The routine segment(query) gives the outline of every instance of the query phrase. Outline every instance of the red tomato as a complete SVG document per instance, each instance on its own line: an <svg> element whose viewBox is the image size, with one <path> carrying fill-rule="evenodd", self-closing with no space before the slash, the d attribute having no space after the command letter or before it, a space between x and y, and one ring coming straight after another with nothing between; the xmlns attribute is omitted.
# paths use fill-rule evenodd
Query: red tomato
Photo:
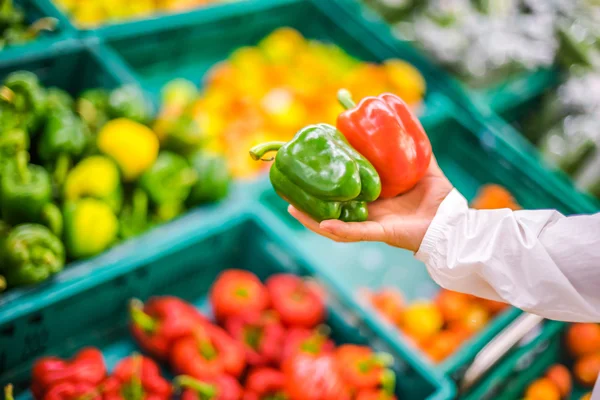
<svg viewBox="0 0 600 400"><path fill-rule="evenodd" d="M228 317L244 314L248 312L259 312L265 310L269 304L269 296L265 287L253 273L247 271L234 269L230 269L221 273L211 288L210 298L216 320L223 320Z"/></svg>
<svg viewBox="0 0 600 400"><path fill-rule="evenodd" d="M316 326L324 321L326 316L325 302L320 292L311 285L307 284L303 279L297 276L289 274L278 274L272 276L267 280L266 285L271 298L273 308L278 312L283 323L289 326L293 326L311 328Z"/></svg>

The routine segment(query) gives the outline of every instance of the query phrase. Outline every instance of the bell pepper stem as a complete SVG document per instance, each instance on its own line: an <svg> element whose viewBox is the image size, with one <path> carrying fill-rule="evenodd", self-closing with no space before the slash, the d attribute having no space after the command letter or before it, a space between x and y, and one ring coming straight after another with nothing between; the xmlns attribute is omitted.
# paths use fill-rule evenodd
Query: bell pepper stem
<svg viewBox="0 0 600 400"><path fill-rule="evenodd" d="M5 386L4 391L5 396L5 400L14 400L13 391L13 385L11 384L9 384Z"/></svg>
<svg viewBox="0 0 600 400"><path fill-rule="evenodd" d="M65 153L61 153L57 158L54 170L54 178L58 185L62 186L65 181L71 164L71 160L69 155Z"/></svg>
<svg viewBox="0 0 600 400"><path fill-rule="evenodd" d="M175 378L173 382L174 385L177 390L180 390L184 388L188 388L193 390L205 397L209 398L213 398L217 395L217 391L215 386L198 380L190 376L184 375L180 375Z"/></svg>
<svg viewBox="0 0 600 400"><path fill-rule="evenodd" d="M133 353L131 357L133 362L133 373L131 379L130 387L131 391L129 400L142 400L144 397L144 392L142 384L142 370L143 360L141 355L137 353Z"/></svg>
<svg viewBox="0 0 600 400"><path fill-rule="evenodd" d="M218 354L216 350L205 332L202 328L194 330L194 336L196 339L198 345L198 349L201 355L207 360L211 360L215 358Z"/></svg>
<svg viewBox="0 0 600 400"><path fill-rule="evenodd" d="M355 107L357 104L353 101L351 93L346 89L340 89L338 92L337 96L338 100L342 107L348 110Z"/></svg>
<svg viewBox="0 0 600 400"><path fill-rule="evenodd" d="M148 209L148 198L147 194L142 189L136 188L133 194L132 203L132 217L133 223L136 228L142 230L145 226L147 221Z"/></svg>
<svg viewBox="0 0 600 400"><path fill-rule="evenodd" d="M274 157L267 158L263 158L264 155L270 152L277 151L284 145L287 143L285 142L277 141L273 141L257 145L250 149L250 155L252 159L256 161L260 160L265 161L273 161Z"/></svg>
<svg viewBox="0 0 600 400"><path fill-rule="evenodd" d="M0 89L0 99L4 100L5 102L12 103L15 95L13 90L3 85Z"/></svg>
<svg viewBox="0 0 600 400"><path fill-rule="evenodd" d="M383 391L390 396L394 396L393 395L395 391L396 383L396 378L395 374L392 370L388 369L386 369L383 373L381 379L381 386Z"/></svg>
<svg viewBox="0 0 600 400"><path fill-rule="evenodd" d="M130 317L133 323L147 333L153 333L157 328L158 322L146 313L143 311L144 306L142 302L138 299L130 299L129 306L129 311Z"/></svg>
<svg viewBox="0 0 600 400"><path fill-rule="evenodd" d="M41 31L47 31L51 32L55 30L58 23L58 19L51 17L44 17L37 20L28 27L27 32L27 36L31 38L35 38Z"/></svg>
<svg viewBox="0 0 600 400"><path fill-rule="evenodd" d="M63 218L62 213L58 207L53 203L48 203L43 207L42 212L41 219L44 225L48 227L57 237L61 237L63 230Z"/></svg>
<svg viewBox="0 0 600 400"><path fill-rule="evenodd" d="M24 151L17 154L15 159L17 171L19 178L21 183L25 184L29 183L30 179L31 179L31 175L30 171L28 167L29 157L28 153Z"/></svg>

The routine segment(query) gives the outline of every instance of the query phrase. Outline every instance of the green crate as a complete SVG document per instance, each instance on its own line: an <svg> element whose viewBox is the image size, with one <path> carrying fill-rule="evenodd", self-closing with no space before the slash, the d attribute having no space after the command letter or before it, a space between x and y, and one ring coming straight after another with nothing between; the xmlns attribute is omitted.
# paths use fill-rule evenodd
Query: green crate
<svg viewBox="0 0 600 400"><path fill-rule="evenodd" d="M47 298L43 309L0 324L0 384L14 383L20 400L32 398L27 390L32 362L41 355L70 356L80 348L87 345L98 346L104 353L109 369L120 359L135 351L136 347L127 331L127 300L132 297L146 299L152 295L175 295L192 302L204 311L209 311L207 295L210 286L218 274L225 268L241 268L253 271L262 279L279 272L288 272L320 278L298 252L284 243L275 232L268 230L256 216L240 213L212 231L196 230L160 254L133 268L125 268L120 275L106 276L84 276L81 280L92 281L92 285L81 284L68 298ZM449 382L424 373L396 356L395 369L398 377L397 396L402 399L451 399L453 391ZM338 343L349 342L369 345L379 350L388 350L383 343L373 343L362 333L360 322L349 316L345 307L352 306L334 291L327 290L329 313L328 323L332 329L333 337Z"/></svg>
<svg viewBox="0 0 600 400"><path fill-rule="evenodd" d="M529 209L555 208L567 214L575 213L577 209L561 195L551 190L523 171L520 161L505 142L490 135L477 132L482 128L460 118L461 113L450 111L446 119L423 119L423 124L429 135L438 163L458 190L468 199L472 199L481 185L488 183L498 183L510 190L522 206ZM411 252L393 248L381 243L360 243L356 244L336 243L316 235L305 229L287 213L287 203L278 197L273 190L266 190L262 198L263 205L278 216L270 223L287 225L289 239L297 242L316 265L345 291L358 297L361 288L376 288L390 286L398 288L409 301L420 298L432 298L440 288L432 281L422 263L416 260ZM388 324L366 305L360 311L364 318L379 335L395 343L395 349L400 353L429 369L459 377L463 367L471 362L479 350L521 312L513 308L500 315L481 332L463 345L455 354L439 364L432 364L418 349L414 348L396 328ZM451 110L451 106L446 105L440 108Z"/></svg>
<svg viewBox="0 0 600 400"><path fill-rule="evenodd" d="M0 50L0 63L9 62L12 60L23 60L47 51L55 51L60 53L65 47L70 47L75 40L75 33L69 26L64 24L59 20L56 30L52 32L44 32L36 39L22 45L10 46ZM45 9L39 6L31 0L14 0L14 4L23 9L27 22L31 23L43 17L53 16L51 13L47 13Z"/></svg>
<svg viewBox="0 0 600 400"><path fill-rule="evenodd" d="M522 399L527 387L535 380L543 376L546 370L555 363L560 363L571 369L573 361L567 353L563 343L563 334L565 330L566 324L553 321L546 321L539 335L532 340L526 342L513 351L470 392L464 396L464 400L490 400L494 399L511 400L517 400ZM577 400L592 388L584 388L575 383L569 400Z"/></svg>

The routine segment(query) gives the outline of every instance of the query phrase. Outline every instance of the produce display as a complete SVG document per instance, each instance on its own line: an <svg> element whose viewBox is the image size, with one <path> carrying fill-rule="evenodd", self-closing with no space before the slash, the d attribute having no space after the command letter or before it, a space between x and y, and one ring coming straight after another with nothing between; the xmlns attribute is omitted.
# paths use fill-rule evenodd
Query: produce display
<svg viewBox="0 0 600 400"><path fill-rule="evenodd" d="M498 83L518 72L551 66L557 61L568 67L573 64L593 64L599 50L594 44L599 36L600 6L593 0L560 0L547 2L531 0L493 0L489 1L471 0L444 1L440 0L416 1L363 0L392 24L397 35L414 43L469 85L475 87L483 87Z"/></svg>
<svg viewBox="0 0 600 400"><path fill-rule="evenodd" d="M118 0L52 0L60 10L69 15L77 26L83 29L89 29L98 27L107 24L121 23L126 21L153 17L157 14L161 14L182 12L201 7L241 0L132 0L123 2Z"/></svg>
<svg viewBox="0 0 600 400"><path fill-rule="evenodd" d="M130 306L130 332L145 355L135 353L123 359L109 372L99 349L91 347L83 348L69 360L50 356L37 359L31 370L31 391L35 400L120 399L170 399L173 395L184 400L335 399L361 400L378 399L395 400L395 375L388 367L393 361L388 354L375 352L366 346L351 344L336 345L328 336L326 308L322 291L316 284L292 274L274 274L263 283L252 272L230 268L219 275L210 290L210 302L216 322L211 321L191 304L177 297L167 296L152 297L145 304L138 300L132 300ZM159 363L168 367L174 378L171 382L160 372Z"/></svg>
<svg viewBox="0 0 600 400"><path fill-rule="evenodd" d="M62 269L66 261L91 257L104 251L119 241L141 234L156 224L170 220L191 207L208 202L218 201L227 195L230 180L226 160L203 149L201 142L189 143L183 148L171 146L171 138L199 131L194 121L181 128L179 119L163 117L161 137L152 130L152 110L139 89L128 85L109 91L102 89L88 89L75 99L60 88L43 88L35 74L25 71L18 71L7 76L0 90L0 118L3 128L0 134L0 214L2 218L0 249L1 288L40 283ZM165 99L165 107L169 107L169 99Z"/></svg>
<svg viewBox="0 0 600 400"><path fill-rule="evenodd" d="M26 16L23 10L14 4L13 0L3 0L0 4L0 50L9 47L17 45L21 45L34 40L39 36L45 32L50 32L55 30L57 25L57 19L49 17L44 17L30 23L26 20Z"/></svg>
<svg viewBox="0 0 600 400"><path fill-rule="evenodd" d="M253 162L246 153L250 147L266 141L290 141L296 132L308 125L323 123L334 125L338 116L343 110L336 100L337 91L341 88L349 89L357 100L373 95L389 92L398 95L415 111L420 106L426 91L425 80L417 69L402 60L391 59L380 64L366 63L352 57L334 44L305 39L299 32L290 28L280 28L263 39L257 46L240 48L234 51L227 60L214 66L204 79L202 92L194 97L193 92L180 90L180 101L185 102L189 92L193 99L192 104L182 114L199 122L202 131L212 140L209 147L225 154L234 177L249 178L261 172L268 165Z"/></svg>

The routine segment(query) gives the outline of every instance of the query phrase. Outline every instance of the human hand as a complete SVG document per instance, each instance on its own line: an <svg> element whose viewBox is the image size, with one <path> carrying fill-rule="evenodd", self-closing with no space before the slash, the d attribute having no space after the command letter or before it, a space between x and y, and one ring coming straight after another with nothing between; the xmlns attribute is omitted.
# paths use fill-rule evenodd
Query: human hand
<svg viewBox="0 0 600 400"><path fill-rule="evenodd" d="M318 234L339 242L377 241L416 252L419 248L428 228L440 205L453 188L437 164L433 157L427 172L411 191L394 198L381 199L369 204L369 217L367 222L345 222L337 220L325 220L320 223L290 205L288 209L289 213L307 228Z"/></svg>

